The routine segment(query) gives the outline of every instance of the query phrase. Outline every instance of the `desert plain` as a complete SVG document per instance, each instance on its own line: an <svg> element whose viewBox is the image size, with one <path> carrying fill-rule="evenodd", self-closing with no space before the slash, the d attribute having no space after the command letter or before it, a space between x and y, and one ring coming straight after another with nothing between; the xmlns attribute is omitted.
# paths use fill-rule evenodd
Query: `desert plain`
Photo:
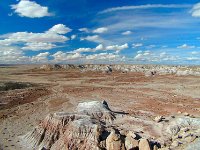
<svg viewBox="0 0 200 150"><path fill-rule="evenodd" d="M113 70L109 72L88 70L84 71L75 68L65 69L40 69L42 65L9 65L0 67L0 85L5 87L5 84L12 84L17 83L26 85L14 87L1 89L0 94L0 149L5 150L15 150L28 149L22 140L23 136L32 131L49 113L64 112L73 112L79 103L97 101L101 102L106 101L113 112L123 112L124 117L113 125L121 132L130 132L124 130L130 130L147 139L150 137L154 140L161 139L158 148L179 149L187 149L189 145L196 145L190 143L198 141L198 134L195 139L185 143L183 142L173 144L166 143L163 139L163 128L162 121L165 125L172 120L165 118L188 117L198 119L200 116L200 76L195 75L157 74L153 73L147 76L144 72L134 72ZM161 119L156 121L156 117ZM173 143L173 137L170 141Z"/></svg>

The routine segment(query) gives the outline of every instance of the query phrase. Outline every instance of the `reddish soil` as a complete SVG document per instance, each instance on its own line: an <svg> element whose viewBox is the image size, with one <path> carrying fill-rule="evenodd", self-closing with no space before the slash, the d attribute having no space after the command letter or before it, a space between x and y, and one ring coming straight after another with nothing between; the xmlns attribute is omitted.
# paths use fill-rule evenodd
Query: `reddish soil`
<svg viewBox="0 0 200 150"><path fill-rule="evenodd" d="M22 66L17 66L10 68L0 68L0 81L5 82L9 81L24 82L28 82L43 85L38 87L32 88L9 91L0 93L0 101L7 104L3 106L0 106L0 122L1 126L0 139L3 143L0 143L4 149L9 149L13 144L15 145L11 147L15 149L20 149L20 145L16 144L17 136L22 135L31 130L34 125L38 123L39 120L44 118L49 113L59 111L72 111L78 102L97 100L99 101L106 100L112 108L111 109L118 111L123 111L127 112L131 115L138 115L153 118L158 115L173 115L179 112L187 112L193 115L200 115L200 78L193 76L181 76L167 75L148 77L141 73L126 73L114 72L109 74L97 72L80 72L76 70L66 71L37 71L31 70L34 66ZM4 128L6 127L7 132L5 133Z"/></svg>

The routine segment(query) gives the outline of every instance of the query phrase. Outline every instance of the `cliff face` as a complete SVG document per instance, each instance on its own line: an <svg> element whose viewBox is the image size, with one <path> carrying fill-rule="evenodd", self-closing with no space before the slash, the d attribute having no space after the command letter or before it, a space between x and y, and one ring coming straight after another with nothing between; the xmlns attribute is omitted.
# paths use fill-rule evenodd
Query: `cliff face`
<svg viewBox="0 0 200 150"><path fill-rule="evenodd" d="M132 150L152 150L164 147L176 148L182 145L190 143L196 140L200 135L199 126L200 128L200 119L187 116L172 117L166 118L161 117L160 121L148 121L142 120L136 117L129 116L123 112L113 112L109 107L106 101L100 102L96 101L87 102L81 103L77 106L75 113L68 113L62 112L50 114L42 121L30 132L23 136L23 146L30 149L49 150ZM142 130L144 131L138 131L140 126L148 127L150 131ZM157 138L150 132L157 132Z"/></svg>

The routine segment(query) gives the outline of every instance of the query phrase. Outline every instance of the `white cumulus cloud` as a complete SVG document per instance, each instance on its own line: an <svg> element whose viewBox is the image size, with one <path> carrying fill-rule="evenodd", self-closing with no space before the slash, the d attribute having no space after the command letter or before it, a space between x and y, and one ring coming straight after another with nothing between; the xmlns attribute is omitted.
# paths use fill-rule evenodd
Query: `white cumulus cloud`
<svg viewBox="0 0 200 150"><path fill-rule="evenodd" d="M137 60L142 58L143 56L143 54L139 53L133 58Z"/></svg>
<svg viewBox="0 0 200 150"><path fill-rule="evenodd" d="M116 52L117 53L121 52L120 51L125 49L128 48L128 44L126 43L122 45L114 45L106 46L106 47L102 45L104 44L100 44L94 48L79 48L71 52L79 53L88 52L105 51L111 50Z"/></svg>
<svg viewBox="0 0 200 150"><path fill-rule="evenodd" d="M128 48L129 47L127 43L126 43L122 45L114 45L108 46L107 45L106 50L114 50L118 53L122 50Z"/></svg>
<svg viewBox="0 0 200 150"><path fill-rule="evenodd" d="M45 7L38 4L34 1L24 0L20 0L18 4L11 5L11 9L13 9L15 13L17 13L19 16L24 17L35 18L39 18L47 16L52 16L53 14L49 12L48 11L48 7Z"/></svg>
<svg viewBox="0 0 200 150"><path fill-rule="evenodd" d="M82 40L86 40L94 42L100 42L101 39L100 39L99 35L90 35L92 36L87 36L83 38L80 39Z"/></svg>
<svg viewBox="0 0 200 150"><path fill-rule="evenodd" d="M56 47L56 45L51 43L46 43L38 42L35 42L31 43L26 43L24 47L22 47L22 50L31 50L35 51L40 50L48 50Z"/></svg>
<svg viewBox="0 0 200 150"><path fill-rule="evenodd" d="M99 44L95 49L96 51L101 50L105 49L103 48L105 47L101 44Z"/></svg>
<svg viewBox="0 0 200 150"><path fill-rule="evenodd" d="M94 30L93 29L93 33L103 33L109 30L107 29L109 28L103 27L99 28L98 28Z"/></svg>
<svg viewBox="0 0 200 150"><path fill-rule="evenodd" d="M31 58L31 62L37 63L38 62L42 63L47 62L48 62L48 58L46 57L48 57L50 53L49 52L46 52L42 53L37 54L39 55L34 56Z"/></svg>
<svg viewBox="0 0 200 150"><path fill-rule="evenodd" d="M138 51L134 58L134 60L138 61L147 62L153 62L168 61L175 61L179 60L179 57L177 56L170 55L165 52L157 52L155 53L151 51L147 50L148 51Z"/></svg>
<svg viewBox="0 0 200 150"><path fill-rule="evenodd" d="M98 45L94 48L79 48L71 52L76 53L80 53L89 52L104 51L110 51L108 50L116 51L116 53L119 53L120 51L125 49L128 48L128 44L126 43L122 45L117 45L103 46L103 44L100 44Z"/></svg>
<svg viewBox="0 0 200 150"><path fill-rule="evenodd" d="M72 31L72 29L69 29L71 28L64 26L66 25L60 24L56 24L58 25L55 25L46 32L50 33L63 34L65 34Z"/></svg>
<svg viewBox="0 0 200 150"><path fill-rule="evenodd" d="M200 3L198 3L194 5L191 11L190 11L193 17L200 17Z"/></svg>
<svg viewBox="0 0 200 150"><path fill-rule="evenodd" d="M63 43L70 39L63 34L65 34L71 31L71 29L62 24L59 24L54 26L48 30L42 33L23 32L10 33L10 34L3 35L1 36L3 39L0 38L0 45L7 46L17 44L24 44L21 49L24 50L35 50L33 51L40 50L46 50L51 49L56 47L56 43Z"/></svg>
<svg viewBox="0 0 200 150"><path fill-rule="evenodd" d="M52 61L56 62L60 62L70 60L75 60L80 59L84 56L82 54L78 53L70 53L59 51L57 52L51 56L54 57L54 60Z"/></svg>
<svg viewBox="0 0 200 150"><path fill-rule="evenodd" d="M100 53L98 54L94 54L86 56L86 59L91 60L114 60L120 56L112 53Z"/></svg>
<svg viewBox="0 0 200 150"><path fill-rule="evenodd" d="M29 59L28 57L25 57L23 52L18 49L18 47L10 46L1 46L0 51L0 63L2 64L15 63L19 62L17 63L22 63L26 62L27 63Z"/></svg>
<svg viewBox="0 0 200 150"><path fill-rule="evenodd" d="M73 52L77 53L90 52L94 52L94 49L90 48L79 48L73 51Z"/></svg>

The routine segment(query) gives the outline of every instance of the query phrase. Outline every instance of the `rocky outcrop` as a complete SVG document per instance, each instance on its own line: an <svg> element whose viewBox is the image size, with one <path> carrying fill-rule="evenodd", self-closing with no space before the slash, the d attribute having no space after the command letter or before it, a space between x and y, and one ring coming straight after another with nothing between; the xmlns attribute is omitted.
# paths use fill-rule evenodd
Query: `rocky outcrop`
<svg viewBox="0 0 200 150"><path fill-rule="evenodd" d="M59 113L50 114L42 121L30 132L23 136L21 143L25 149L52 150L156 150L162 147L162 149L166 148L177 149L180 147L186 147L190 143L196 142L199 145L198 139L200 135L200 119L182 115L182 116L165 117L159 116L154 120L150 119L149 121L142 120L137 117L136 118L122 112L115 112L110 109L106 101L101 102L97 101L87 102L79 103L74 113L58 112ZM144 126L158 134L157 138L153 137L147 130L140 131L139 127Z"/></svg>
<svg viewBox="0 0 200 150"><path fill-rule="evenodd" d="M119 146L119 149L123 149L124 145L120 138L120 134L115 134L112 132L110 133L105 127L106 124L110 124L115 118L116 114L109 109L107 102L103 101L102 103L97 101L88 102L80 103L77 107L75 113L68 113L62 112L58 113L50 114L31 132L27 133L23 138L25 145L30 148L37 149L47 149L56 150L69 149L88 150L95 149L93 150L109 147L110 150L114 147ZM107 143L102 145L99 143Z"/></svg>
<svg viewBox="0 0 200 150"><path fill-rule="evenodd" d="M150 77L157 75L168 75L170 74L180 76L185 76L189 75L200 76L200 67L198 66L176 66L158 65L116 65L118 64L112 65L108 65L86 64L80 65L68 64L62 65L56 64L48 65L43 65L38 69L43 70L48 70L46 71L55 70L67 70L74 69L79 70L83 72L90 71L94 71L107 73L111 73L115 71L124 72L122 73L133 72L140 72L145 74L145 76Z"/></svg>
<svg viewBox="0 0 200 150"><path fill-rule="evenodd" d="M100 121L102 121L108 123L113 123L111 122L115 119L115 115L110 109L105 101L101 102L93 101L89 103L87 102L79 103L76 110L79 114L84 114L96 119Z"/></svg>
<svg viewBox="0 0 200 150"><path fill-rule="evenodd" d="M102 133L102 127L100 124L89 118L83 118L81 119L75 120L68 125L63 133L57 141L50 147L52 150L73 149L86 150L90 150L92 149L96 150L100 149L99 145L99 141L100 141L99 137Z"/></svg>
<svg viewBox="0 0 200 150"><path fill-rule="evenodd" d="M177 117L171 120L170 119L169 125L163 130L166 130L168 134L168 136L170 136L172 140L170 147L171 148L176 148L180 146L188 145L189 143L193 142L198 138L200 137L200 129L199 131L200 125L200 118L192 118L188 116L180 116L182 117Z"/></svg>

